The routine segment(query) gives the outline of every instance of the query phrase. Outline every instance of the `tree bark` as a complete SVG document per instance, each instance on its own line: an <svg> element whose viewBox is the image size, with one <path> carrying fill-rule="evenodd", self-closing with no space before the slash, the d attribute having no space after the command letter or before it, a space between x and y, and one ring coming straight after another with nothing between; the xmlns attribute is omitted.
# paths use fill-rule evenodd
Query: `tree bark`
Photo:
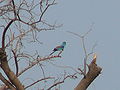
<svg viewBox="0 0 120 90"><path fill-rule="evenodd" d="M14 73L15 72L12 72L8 64L7 57L6 53L4 49L0 48L0 60L1 64L0 65L3 70L7 76L9 80L13 85L14 86L16 87L16 90L25 90L23 86L17 77ZM8 84L6 83L5 83L6 85ZM10 86L9 88L11 88ZM13 89L12 88L12 90L13 90Z"/></svg>
<svg viewBox="0 0 120 90"><path fill-rule="evenodd" d="M88 87L94 80L101 72L102 68L98 66L97 67L96 60L97 59L93 59L92 61L88 66L89 70L86 75L84 78L83 76L83 78L79 83L74 90L86 90Z"/></svg>

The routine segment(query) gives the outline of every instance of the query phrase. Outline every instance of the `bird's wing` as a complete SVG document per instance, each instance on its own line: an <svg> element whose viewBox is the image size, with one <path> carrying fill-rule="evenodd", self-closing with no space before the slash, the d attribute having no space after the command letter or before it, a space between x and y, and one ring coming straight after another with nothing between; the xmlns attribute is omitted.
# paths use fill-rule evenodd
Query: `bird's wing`
<svg viewBox="0 0 120 90"><path fill-rule="evenodd" d="M61 46L57 46L56 49L61 48L63 47Z"/></svg>
<svg viewBox="0 0 120 90"><path fill-rule="evenodd" d="M56 46L58 47L54 48L54 51L59 51L64 49L64 46Z"/></svg>
<svg viewBox="0 0 120 90"><path fill-rule="evenodd" d="M59 51L60 48L61 50L61 46L58 46L54 48L53 51Z"/></svg>

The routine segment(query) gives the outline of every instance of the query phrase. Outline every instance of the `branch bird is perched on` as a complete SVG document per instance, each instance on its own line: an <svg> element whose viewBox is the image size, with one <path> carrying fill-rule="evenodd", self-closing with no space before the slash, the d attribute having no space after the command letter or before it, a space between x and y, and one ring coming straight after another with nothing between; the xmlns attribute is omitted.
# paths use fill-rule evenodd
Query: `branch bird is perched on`
<svg viewBox="0 0 120 90"><path fill-rule="evenodd" d="M60 55L64 49L65 45L66 47L66 42L64 42L59 46L57 46L57 47L52 50L54 51L50 54L51 56L54 52L59 51L61 52L57 55Z"/></svg>

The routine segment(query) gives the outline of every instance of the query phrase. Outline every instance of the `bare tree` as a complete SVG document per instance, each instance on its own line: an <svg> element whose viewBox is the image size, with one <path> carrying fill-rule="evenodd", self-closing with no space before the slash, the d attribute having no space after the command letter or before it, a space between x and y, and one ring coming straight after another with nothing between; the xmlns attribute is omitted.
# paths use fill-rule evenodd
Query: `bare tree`
<svg viewBox="0 0 120 90"><path fill-rule="evenodd" d="M43 43L39 41L37 37L38 33L42 31L55 30L55 29L60 27L62 25L57 25L56 23L52 24L49 24L44 18L45 15L49 8L57 4L55 0L0 0L0 19L1 39L0 58L0 67L4 71L0 72L0 81L1 79L3 85L1 86L0 90L4 90L8 89L13 90L24 90L29 88L38 83L38 82L47 81L53 80L55 82L50 84L52 85L46 87L47 90L49 90L65 82L66 79L70 78L74 79L77 78L77 74L81 74L85 76L84 77L76 88L75 90L86 90L86 89L90 84L99 74L101 70L101 68L97 66L96 61L96 54L90 65L87 65L87 60L90 54L94 54L92 52L88 54L86 51L85 47L84 38L89 32L88 31L85 35L81 36L72 32L68 32L80 37L82 39L83 47L83 48L85 52L84 66L84 70L78 68L78 70L74 69L71 67L66 66L63 68L69 68L73 69L76 73L70 74L64 72L64 74L62 78L55 78L54 76L50 76L46 77L42 64L39 62L43 62L55 58L61 58L60 53L61 55L61 51L58 55L50 56L40 57L37 51L33 54L24 52L24 47L26 47L26 41L29 41L29 44L37 42L41 45ZM44 77L39 78L28 85L23 85L19 78L21 76L30 69L37 65L39 65L42 71ZM21 62L26 64L23 69L20 69L21 65L22 66ZM29 61L28 62L27 64L24 60L25 60ZM87 66L89 70L87 74ZM12 68L15 67L15 70Z"/></svg>

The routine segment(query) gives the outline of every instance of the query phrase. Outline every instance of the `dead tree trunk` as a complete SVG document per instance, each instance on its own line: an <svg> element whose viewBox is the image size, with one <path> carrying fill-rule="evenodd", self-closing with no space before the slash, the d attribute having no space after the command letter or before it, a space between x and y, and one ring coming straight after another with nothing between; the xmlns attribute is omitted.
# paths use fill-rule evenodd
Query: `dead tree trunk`
<svg viewBox="0 0 120 90"><path fill-rule="evenodd" d="M94 59L93 59L91 63L88 65L89 71L88 72L79 83L74 90L86 90L88 87L94 80L101 72L102 68L98 66L97 66L96 62L96 58Z"/></svg>

